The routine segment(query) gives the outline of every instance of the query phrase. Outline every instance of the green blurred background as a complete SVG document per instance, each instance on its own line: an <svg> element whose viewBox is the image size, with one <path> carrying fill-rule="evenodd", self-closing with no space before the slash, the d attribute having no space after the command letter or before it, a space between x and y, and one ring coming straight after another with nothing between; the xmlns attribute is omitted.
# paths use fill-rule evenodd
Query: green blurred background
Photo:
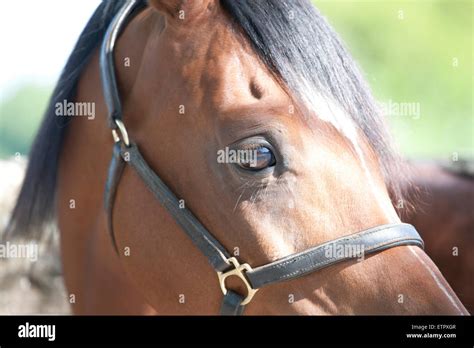
<svg viewBox="0 0 474 348"><path fill-rule="evenodd" d="M316 5L342 37L351 52L360 65L377 98L383 103L418 103L420 115L391 115L387 116L399 147L406 156L413 158L451 158L455 152L462 156L474 157L473 70L473 4L472 0L418 1L332 1L314 0ZM38 126L53 86L53 82L47 86L24 82L0 100L0 158L6 158L18 152L22 154L28 153L28 149Z"/></svg>

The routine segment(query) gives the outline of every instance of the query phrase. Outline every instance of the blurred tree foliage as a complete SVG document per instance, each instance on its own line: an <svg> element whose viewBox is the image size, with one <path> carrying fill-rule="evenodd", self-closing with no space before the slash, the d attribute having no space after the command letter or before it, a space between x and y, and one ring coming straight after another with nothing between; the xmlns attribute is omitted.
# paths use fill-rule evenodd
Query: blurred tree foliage
<svg viewBox="0 0 474 348"><path fill-rule="evenodd" d="M402 152L413 157L450 157L455 153L474 156L473 71L473 0L455 0L437 1L433 0L411 1L334 1L314 0L315 4L342 37L352 54L361 67L377 98L382 102L419 102L420 110L419 118L407 116L388 116L394 135Z"/></svg>
<svg viewBox="0 0 474 348"><path fill-rule="evenodd" d="M5 158L13 156L17 153L24 155L28 153L30 145L33 140L47 105L52 89L53 88L32 84L25 84L18 88L15 92L4 98L0 103L0 157Z"/></svg>
<svg viewBox="0 0 474 348"><path fill-rule="evenodd" d="M382 102L409 103L419 103L420 117L406 116L388 116L397 141L403 153L413 157L451 157L453 153L474 156L473 81L473 41L472 22L473 4L472 0L374 1L313 0L316 5L338 32L361 67L377 98ZM23 154L27 152L47 103L52 88L35 85L25 85L0 102L0 157L7 157L19 152Z"/></svg>

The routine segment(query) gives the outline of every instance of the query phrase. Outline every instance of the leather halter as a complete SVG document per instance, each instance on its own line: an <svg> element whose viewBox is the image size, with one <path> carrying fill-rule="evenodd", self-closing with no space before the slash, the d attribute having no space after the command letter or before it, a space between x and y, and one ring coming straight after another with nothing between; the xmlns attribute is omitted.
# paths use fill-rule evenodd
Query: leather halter
<svg viewBox="0 0 474 348"><path fill-rule="evenodd" d="M142 0L128 0L118 12L107 30L100 52L100 68L105 100L108 110L108 120L115 141L112 158L109 168L105 192L105 206L108 218L108 229L117 254L118 250L113 229L113 210L116 190L119 184L122 173L126 165L132 168L155 197L168 211L175 221L189 237L197 248L205 255L216 272L224 297L220 314L237 315L242 313L245 305L249 303L259 288L271 284L296 278L346 260L353 259L353 255L341 255L341 253L326 253L329 248L333 250L356 245L361 247L365 254L373 253L386 249L402 245L416 245L423 248L423 242L414 227L408 224L391 224L379 226L327 242L299 253L293 254L265 265L253 268L246 263L242 264L227 251L188 209L180 207L179 201L172 191L150 167L141 154L137 145L130 140L122 119L122 109L115 76L114 55L114 46L121 31L135 14L146 5ZM238 276L247 287L247 294L239 294L226 288L225 279L230 276Z"/></svg>

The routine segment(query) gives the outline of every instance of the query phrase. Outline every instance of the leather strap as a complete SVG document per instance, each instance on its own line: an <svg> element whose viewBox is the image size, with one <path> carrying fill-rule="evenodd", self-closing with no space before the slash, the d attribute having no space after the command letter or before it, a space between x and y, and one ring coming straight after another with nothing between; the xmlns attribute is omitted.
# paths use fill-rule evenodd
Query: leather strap
<svg viewBox="0 0 474 348"><path fill-rule="evenodd" d="M347 248L357 247L365 255L401 245L416 245L423 248L423 242L415 228L408 224L389 224L376 227L330 241L299 253L293 254L268 264L247 271L245 275L253 289L257 289L266 285L296 278L343 261L353 259L361 256L341 251ZM230 256L224 247L220 244L188 209L180 207L179 200L170 189L149 166L134 142L127 148L119 142L114 145L113 157L109 169L109 173L106 188L105 203L109 219L109 228L112 240L115 244L112 221L113 217L113 204L118 183L122 174L124 165L128 163L136 172L153 195L170 213L177 223L207 258L216 271L224 272L232 268L227 260ZM229 290L222 306L222 311L226 313L237 313L243 310L241 295L238 303L236 295Z"/></svg>
<svg viewBox="0 0 474 348"><path fill-rule="evenodd" d="M241 315L243 312L244 308L241 304L244 298L242 296L231 290L228 290L226 295L224 296L221 307L220 314L223 315L232 316Z"/></svg>
<svg viewBox="0 0 474 348"><path fill-rule="evenodd" d="M162 205L168 210L175 221L208 259L210 263L216 271L223 272L231 267L227 260L230 256L226 250L209 232L199 221L189 209L185 208L181 208L179 200L170 189L152 169L148 165L142 156L136 144L132 143L129 147L122 147L121 152L122 158L130 164L143 181L149 190Z"/></svg>
<svg viewBox="0 0 474 348"><path fill-rule="evenodd" d="M116 193L125 165L125 163L121 156L121 142L116 142L113 147L113 152L109 167L104 196L104 203L107 216L107 222L109 234L111 238L115 250L118 254L118 248L115 237L113 226L113 221L114 205Z"/></svg>
<svg viewBox="0 0 474 348"><path fill-rule="evenodd" d="M296 278L340 262L359 257L356 255L345 253L340 251L347 247L351 247L355 246L360 248L364 255L373 253L400 245L416 245L423 248L424 244L416 230L412 225L401 223L403 224L392 224L379 226L327 242L299 253L294 254L276 261L254 269L246 273L248 279L253 288L259 288L266 285L287 280Z"/></svg>
<svg viewBox="0 0 474 348"><path fill-rule="evenodd" d="M146 1L140 0L127 0L124 4L114 18L106 31L100 52L100 68L104 97L108 111L108 121L109 127L113 129L117 128L115 121L116 119L121 120L122 118L122 107L115 73L114 50L117 39L120 34L127 24L133 17L133 13L135 13L146 5Z"/></svg>

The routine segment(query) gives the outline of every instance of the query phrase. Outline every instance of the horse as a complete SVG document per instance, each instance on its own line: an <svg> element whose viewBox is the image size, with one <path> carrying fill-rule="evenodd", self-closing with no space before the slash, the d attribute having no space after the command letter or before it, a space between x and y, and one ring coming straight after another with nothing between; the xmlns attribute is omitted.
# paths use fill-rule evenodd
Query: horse
<svg viewBox="0 0 474 348"><path fill-rule="evenodd" d="M330 25L309 1L245 0L162 0L138 1L103 1L84 29L60 77L32 148L25 179L5 237L34 237L43 225L57 221L61 235L61 252L65 282L74 314L115 314L206 315L242 313L243 303L247 315L306 314L469 314L424 250L416 230L401 223L391 200L400 194L401 161L394 151L379 109L357 66ZM58 117L55 106L66 102L94 104L96 117ZM255 160L217 160L221 150L252 151ZM104 207L104 185L113 205L113 216ZM257 288L262 284L261 273L279 281Z"/></svg>
<svg viewBox="0 0 474 348"><path fill-rule="evenodd" d="M472 276L474 269L474 257L470 251L474 246L474 217L472 211L472 205L474 201L474 173L472 169L472 161L460 160L448 164L441 161L409 161L410 180L406 181L404 190L416 201L415 209L399 209L401 219L415 226L425 241L425 250L437 265L465 306L471 313L474 309L474 302Z"/></svg>

